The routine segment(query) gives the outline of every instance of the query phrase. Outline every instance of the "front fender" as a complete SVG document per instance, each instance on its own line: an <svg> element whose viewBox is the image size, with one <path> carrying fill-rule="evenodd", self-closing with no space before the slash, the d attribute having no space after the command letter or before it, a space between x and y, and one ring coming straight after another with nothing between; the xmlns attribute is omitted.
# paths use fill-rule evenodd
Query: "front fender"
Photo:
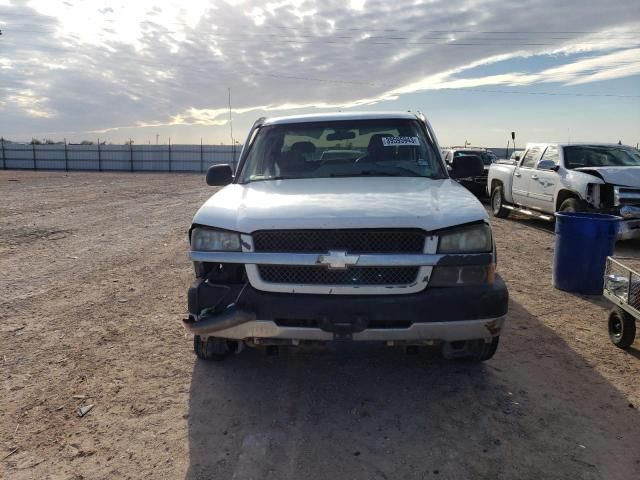
<svg viewBox="0 0 640 480"><path fill-rule="evenodd" d="M556 201L557 199L557 194L562 190L567 190L572 192L581 199L586 201L588 197L589 184L604 184L605 182L599 177L582 172L569 170L564 170L560 177L561 181L557 192L556 193Z"/></svg>
<svg viewBox="0 0 640 480"><path fill-rule="evenodd" d="M489 196L491 193L490 188L495 180L501 183L503 187L503 192L504 200L508 203L512 203L512 194L511 190L512 182L512 177L515 170L515 166L502 164L492 164L489 169L488 179L487 186L488 184Z"/></svg>

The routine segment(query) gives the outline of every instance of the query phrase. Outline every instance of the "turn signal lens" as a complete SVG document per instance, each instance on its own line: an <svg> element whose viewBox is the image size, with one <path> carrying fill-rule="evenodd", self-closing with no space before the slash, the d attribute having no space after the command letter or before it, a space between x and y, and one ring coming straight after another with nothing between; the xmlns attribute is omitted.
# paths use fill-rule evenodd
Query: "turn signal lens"
<svg viewBox="0 0 640 480"><path fill-rule="evenodd" d="M444 287L493 284L495 279L495 263L485 265L449 266L435 266L428 284L431 287Z"/></svg>

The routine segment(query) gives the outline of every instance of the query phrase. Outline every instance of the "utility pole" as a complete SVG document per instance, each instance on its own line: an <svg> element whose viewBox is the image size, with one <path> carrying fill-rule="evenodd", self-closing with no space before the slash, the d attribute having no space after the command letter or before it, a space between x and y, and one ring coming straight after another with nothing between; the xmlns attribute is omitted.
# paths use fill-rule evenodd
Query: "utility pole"
<svg viewBox="0 0 640 480"><path fill-rule="evenodd" d="M204 167L203 148L203 139L201 136L200 141L200 172L202 172L204 171Z"/></svg>
<svg viewBox="0 0 640 480"><path fill-rule="evenodd" d="M156 134L156 145L158 145L159 139L159 134Z"/></svg>
<svg viewBox="0 0 640 480"><path fill-rule="evenodd" d="M102 171L102 164L101 153L100 144L100 140L98 137L97 146L98 164L98 170L101 171Z"/></svg>
<svg viewBox="0 0 640 480"><path fill-rule="evenodd" d="M231 148L233 168L233 172L235 173L236 160L235 149L235 144L233 135L232 120L231 94L231 88L228 88L228 94L229 116L230 133L231 141Z"/></svg>
<svg viewBox="0 0 640 480"><path fill-rule="evenodd" d="M0 143L2 154L3 165L3 169L6 169L6 159L5 154L4 139L2 136L0 139ZM0 33L1 35L1 30Z"/></svg>
<svg viewBox="0 0 640 480"><path fill-rule="evenodd" d="M231 141L232 146L234 143L233 131L232 124L232 117L231 96L231 88L228 88L228 97L229 117L230 133Z"/></svg>
<svg viewBox="0 0 640 480"><path fill-rule="evenodd" d="M68 163L68 148L66 138L64 138L64 144L65 162L65 171L67 171L69 170Z"/></svg>

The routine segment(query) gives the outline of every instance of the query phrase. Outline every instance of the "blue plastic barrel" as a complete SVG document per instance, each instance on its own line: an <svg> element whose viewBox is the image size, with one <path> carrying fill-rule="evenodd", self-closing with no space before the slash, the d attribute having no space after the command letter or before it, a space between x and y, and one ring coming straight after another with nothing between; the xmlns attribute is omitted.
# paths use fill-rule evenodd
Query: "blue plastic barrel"
<svg viewBox="0 0 640 480"><path fill-rule="evenodd" d="M553 286L559 289L570 292L595 295L603 294L603 278L607 256L613 254L621 218L613 215L575 212L556 213L555 236L555 247L553 277Z"/></svg>

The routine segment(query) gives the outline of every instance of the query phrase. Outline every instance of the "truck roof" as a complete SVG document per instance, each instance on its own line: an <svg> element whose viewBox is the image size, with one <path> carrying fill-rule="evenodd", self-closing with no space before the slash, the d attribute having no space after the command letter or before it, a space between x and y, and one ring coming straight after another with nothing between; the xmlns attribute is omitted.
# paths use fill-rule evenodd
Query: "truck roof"
<svg viewBox="0 0 640 480"><path fill-rule="evenodd" d="M328 121L332 121L389 119L416 119L416 113L402 111L386 112L339 112L312 114L298 115L278 117L268 118L264 120L263 125L271 125Z"/></svg>
<svg viewBox="0 0 640 480"><path fill-rule="evenodd" d="M531 142L526 144L526 148L528 149L536 146L541 147L545 147L551 145L555 145L560 147L573 146L612 146L616 147L621 146L627 146L625 145L620 145L616 143L596 142L535 142Z"/></svg>
<svg viewBox="0 0 640 480"><path fill-rule="evenodd" d="M482 147L469 146L465 147L461 146L454 146L452 147L448 147L444 149L447 150L462 150L477 151L486 152L487 150L486 148Z"/></svg>

